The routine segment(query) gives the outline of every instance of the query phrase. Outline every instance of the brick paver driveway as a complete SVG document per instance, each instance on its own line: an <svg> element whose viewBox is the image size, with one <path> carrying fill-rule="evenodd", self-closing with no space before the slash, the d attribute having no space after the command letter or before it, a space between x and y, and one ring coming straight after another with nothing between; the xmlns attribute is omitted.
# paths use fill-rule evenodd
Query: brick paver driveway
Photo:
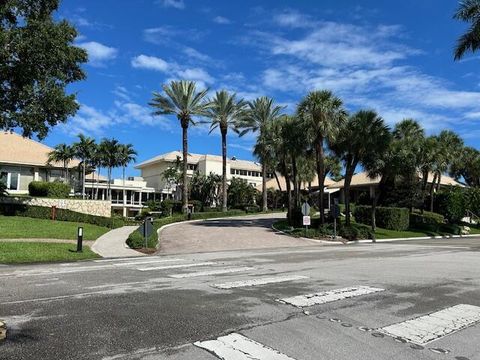
<svg viewBox="0 0 480 360"><path fill-rule="evenodd" d="M277 213L278 214L266 214L246 216L225 219L200 221L177 224L163 229L160 235L160 253L188 253L230 250L283 247L300 246L308 246L316 243L306 240L293 238L273 231L271 227L274 222L280 219L284 219L286 215Z"/></svg>

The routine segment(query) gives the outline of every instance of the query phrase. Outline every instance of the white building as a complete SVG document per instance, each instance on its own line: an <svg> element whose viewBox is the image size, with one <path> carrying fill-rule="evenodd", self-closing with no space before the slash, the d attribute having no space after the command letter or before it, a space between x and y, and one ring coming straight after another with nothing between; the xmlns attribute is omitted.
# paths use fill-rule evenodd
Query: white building
<svg viewBox="0 0 480 360"><path fill-rule="evenodd" d="M139 164L135 168L141 170L141 175L149 187L155 188L157 192L161 194L161 200L175 193L176 189L164 179L164 173L167 169L175 167L178 162L181 170L182 153L178 150L154 157ZM227 180L231 180L233 177L245 179L251 185L255 187L262 183L261 168L260 164L252 161L240 160L234 157L227 160ZM222 175L222 156L206 154L189 154L188 156L188 168L187 175L191 178L196 171L203 175L208 175L211 173ZM268 178L272 178L272 174L269 174Z"/></svg>

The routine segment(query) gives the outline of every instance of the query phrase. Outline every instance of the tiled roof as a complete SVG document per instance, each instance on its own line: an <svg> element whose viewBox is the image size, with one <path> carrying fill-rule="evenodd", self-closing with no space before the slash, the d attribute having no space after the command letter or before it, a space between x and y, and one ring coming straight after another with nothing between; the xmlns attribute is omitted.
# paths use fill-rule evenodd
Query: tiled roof
<svg viewBox="0 0 480 360"><path fill-rule="evenodd" d="M49 153L54 150L46 145L31 139L23 137L17 133L11 132L0 131L0 163L23 165L38 166L42 167L46 165ZM78 165L77 159L70 162L69 167L73 167ZM52 163L52 167L63 167L63 164L59 163Z"/></svg>
<svg viewBox="0 0 480 360"><path fill-rule="evenodd" d="M275 190L279 190L278 184L276 179L272 178L267 181L266 185L267 189L271 188ZM278 182L280 183L281 189L282 191L286 191L286 182L285 177L281 176L278 176ZM324 185L327 186L331 185L335 183L333 180L328 177L325 180L325 181ZM315 176L314 180L311 183L312 188L318 187L318 176ZM301 188L303 190L307 189L309 185L308 183L302 183ZM261 191L262 189L262 184L258 184L260 185L256 186L257 190ZM291 183L292 185L292 190L293 188L293 183Z"/></svg>

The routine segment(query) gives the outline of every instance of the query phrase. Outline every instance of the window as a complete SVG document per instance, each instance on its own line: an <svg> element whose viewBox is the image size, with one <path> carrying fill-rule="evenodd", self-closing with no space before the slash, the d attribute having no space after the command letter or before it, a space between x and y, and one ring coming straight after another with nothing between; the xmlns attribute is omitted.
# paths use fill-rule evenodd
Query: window
<svg viewBox="0 0 480 360"><path fill-rule="evenodd" d="M230 172L232 175L235 175L235 169L231 169Z"/></svg>
<svg viewBox="0 0 480 360"><path fill-rule="evenodd" d="M0 174L0 181L7 185L7 190L19 190L20 186L20 173L14 172L10 172L2 171Z"/></svg>
<svg viewBox="0 0 480 360"><path fill-rule="evenodd" d="M188 164L188 170L191 170L196 171L198 167L198 165L196 164Z"/></svg>

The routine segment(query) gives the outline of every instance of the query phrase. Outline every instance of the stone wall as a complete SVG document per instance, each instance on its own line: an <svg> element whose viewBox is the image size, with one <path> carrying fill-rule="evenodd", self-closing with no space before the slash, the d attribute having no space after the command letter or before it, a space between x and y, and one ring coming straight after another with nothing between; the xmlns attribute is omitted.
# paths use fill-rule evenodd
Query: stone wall
<svg viewBox="0 0 480 360"><path fill-rule="evenodd" d="M106 217L111 217L111 201L93 200L69 199L34 198L28 197L0 197L0 203L11 203L35 206L50 207L55 206L61 209L66 209L77 212L87 214Z"/></svg>

